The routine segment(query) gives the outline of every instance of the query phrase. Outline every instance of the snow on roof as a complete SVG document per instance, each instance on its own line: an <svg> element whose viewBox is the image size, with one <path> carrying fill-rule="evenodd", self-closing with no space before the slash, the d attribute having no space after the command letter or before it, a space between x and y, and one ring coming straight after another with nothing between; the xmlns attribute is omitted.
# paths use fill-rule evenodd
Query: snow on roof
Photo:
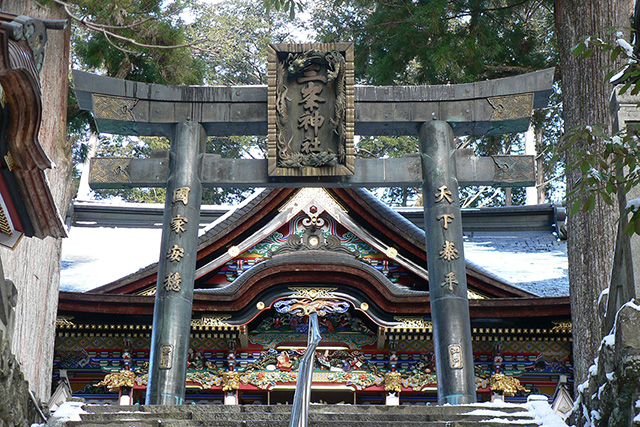
<svg viewBox="0 0 640 427"><path fill-rule="evenodd" d="M479 265L486 270L519 288L539 296L569 296L568 271L568 265L566 249L566 241L559 241L553 233L544 231L524 231L522 232L483 232L465 233L464 239L464 253L467 260Z"/></svg>
<svg viewBox="0 0 640 427"><path fill-rule="evenodd" d="M565 241L558 241L553 233L546 231L532 231L498 232L484 231L465 234L464 254L467 260L489 273L523 290L539 296L568 296L568 271ZM62 252L61 290L83 292L104 285L141 269L157 261L159 257L161 230L149 228L110 228L72 227L68 238L63 241ZM201 231L201 235L231 216L255 197L259 197L260 192L256 192L251 198Z"/></svg>
<svg viewBox="0 0 640 427"><path fill-rule="evenodd" d="M118 279L152 263L158 261L160 248L161 234L161 229L139 228L98 228L72 227L69 233L69 237L62 242L62 265L60 281L60 290L82 292L90 290Z"/></svg>

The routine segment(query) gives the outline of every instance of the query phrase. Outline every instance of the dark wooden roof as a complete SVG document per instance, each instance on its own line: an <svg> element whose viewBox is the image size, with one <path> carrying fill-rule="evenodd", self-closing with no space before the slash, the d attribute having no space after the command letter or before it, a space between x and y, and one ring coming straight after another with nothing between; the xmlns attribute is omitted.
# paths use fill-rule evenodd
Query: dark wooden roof
<svg viewBox="0 0 640 427"><path fill-rule="evenodd" d="M389 313L426 315L430 312L427 288L413 290L393 283L369 265L346 255L316 251L312 253L297 253L276 256L253 267L227 286L204 290L203 274L197 280L193 306L194 312L240 312L247 307L255 306L256 301L271 301L279 295L274 289L287 285L321 283L331 286L347 287L355 293L374 302L376 307ZM469 289L487 296L487 298L470 300L470 311L473 318L540 317L566 317L570 314L568 297L540 298L514 287L474 264L467 262L467 278ZM426 270L424 232L385 205L365 190L331 189L330 194L340 204L348 209L348 214L363 228L388 245L397 248L400 254ZM275 189L262 191L215 223L200 237L197 268L227 252L228 248L248 238L276 215L278 211L295 193L295 189ZM157 268L155 263L133 274L101 287L84 293L60 292L60 312L83 312L152 315L154 296L140 296L135 293L155 285Z"/></svg>

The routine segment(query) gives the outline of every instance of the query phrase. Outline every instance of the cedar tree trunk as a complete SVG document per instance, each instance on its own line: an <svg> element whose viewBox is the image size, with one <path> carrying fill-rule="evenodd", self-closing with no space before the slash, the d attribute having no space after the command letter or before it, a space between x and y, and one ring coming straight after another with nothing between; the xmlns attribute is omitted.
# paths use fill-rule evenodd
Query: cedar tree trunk
<svg viewBox="0 0 640 427"><path fill-rule="evenodd" d="M14 251L6 249L0 250L5 276L13 281L18 291L18 298L12 344L12 350L20 364L30 388L39 400L46 401L50 398L59 282L61 263L61 239L23 238ZM71 175L72 168L71 151L67 141L66 128L69 64L69 44L70 32L69 27L64 31L49 30L44 62L40 76L43 110L39 139L41 145L56 167L46 172L59 214L64 218L72 196ZM65 19L66 15L62 9L50 3L46 7L33 0L0 0L2 11L39 18Z"/></svg>
<svg viewBox="0 0 640 427"><path fill-rule="evenodd" d="M595 54L587 59L573 56L570 49L589 35L599 35L606 39L605 32L607 28L616 27L622 31L629 26L633 0L556 0L556 25L559 50L565 129L600 123L611 129L611 119L609 113L609 97L613 86L604 80L606 72L603 68L610 64L610 57L605 54ZM586 213L581 212L568 218L568 261L573 330L573 360L576 385L586 381L588 374L588 367L592 364L601 339L600 327L602 320L598 313L598 298L602 290L608 287L611 273L618 212L617 206L610 206L597 196L594 211ZM567 170L567 191L571 192L581 174L580 170ZM602 151L604 146L601 142L589 147L585 141L579 143L583 149ZM571 154L567 153L567 161L571 162Z"/></svg>

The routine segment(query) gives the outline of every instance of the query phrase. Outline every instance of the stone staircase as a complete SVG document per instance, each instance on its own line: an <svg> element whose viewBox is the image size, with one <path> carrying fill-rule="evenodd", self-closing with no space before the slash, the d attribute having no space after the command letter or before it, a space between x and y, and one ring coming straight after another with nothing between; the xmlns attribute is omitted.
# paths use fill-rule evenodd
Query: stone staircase
<svg viewBox="0 0 640 427"><path fill-rule="evenodd" d="M443 427L501 427L514 424L523 427L538 427L532 415L525 408L518 406L492 407L470 406L409 406L345 405L310 405L309 427L336 427L347 426L386 427L422 426ZM212 405L156 406L100 406L86 405L80 421L66 421L66 427L158 427L162 426L181 427L287 427L290 423L291 405L240 405L234 406Z"/></svg>

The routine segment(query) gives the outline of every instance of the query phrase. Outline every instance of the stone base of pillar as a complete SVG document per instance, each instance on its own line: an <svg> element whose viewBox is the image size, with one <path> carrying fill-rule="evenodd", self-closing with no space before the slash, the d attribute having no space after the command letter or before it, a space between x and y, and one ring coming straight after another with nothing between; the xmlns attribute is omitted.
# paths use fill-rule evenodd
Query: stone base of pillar
<svg viewBox="0 0 640 427"><path fill-rule="evenodd" d="M395 392L388 392L387 391L385 404L388 406L398 406L400 403L399 397L399 393Z"/></svg>
<svg viewBox="0 0 640 427"><path fill-rule="evenodd" d="M237 391L230 391L225 393L224 400L224 404L227 405L237 405L238 403L237 395Z"/></svg>

